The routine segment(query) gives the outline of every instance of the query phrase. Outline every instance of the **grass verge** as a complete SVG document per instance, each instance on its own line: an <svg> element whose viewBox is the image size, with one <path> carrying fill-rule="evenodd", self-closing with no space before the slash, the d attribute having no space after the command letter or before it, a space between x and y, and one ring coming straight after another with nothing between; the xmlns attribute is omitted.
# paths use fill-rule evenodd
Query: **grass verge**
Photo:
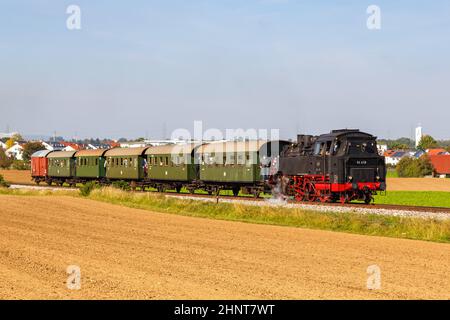
<svg viewBox="0 0 450 320"><path fill-rule="evenodd" d="M93 200L145 210L189 216L234 221L325 230L358 234L390 237L450 243L450 220L440 220L386 216L371 214L361 214L349 212L321 212L292 208L264 206L253 206L236 203L219 203L171 198L163 195L150 193L133 193L111 188L93 189L87 198ZM82 197L78 192L42 190L12 190L0 188L0 194L35 196L62 195L74 197Z"/></svg>
<svg viewBox="0 0 450 320"><path fill-rule="evenodd" d="M428 191L389 191L384 195L375 195L375 203L378 204L407 205L418 206L446 207L450 207L450 192Z"/></svg>

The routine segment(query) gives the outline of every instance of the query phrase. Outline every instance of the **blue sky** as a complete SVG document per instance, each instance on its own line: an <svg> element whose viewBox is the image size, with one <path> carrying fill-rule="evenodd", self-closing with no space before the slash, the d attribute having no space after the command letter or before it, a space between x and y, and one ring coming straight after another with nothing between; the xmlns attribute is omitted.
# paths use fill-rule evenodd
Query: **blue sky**
<svg viewBox="0 0 450 320"><path fill-rule="evenodd" d="M168 134L176 128L192 129L194 120L203 120L205 128L279 128L283 137L294 137L296 132L323 133L335 128L356 127L382 137L411 136L413 127L420 122L426 132L438 138L450 138L450 1L298 1L294 0L164 1L17 1L2 1L0 16L0 131L7 127L28 134L50 135L54 132L69 137L162 137L164 126ZM66 27L66 9L71 3L81 7L81 30L69 31ZM381 8L381 30L375 31L366 29L367 7L373 3Z"/></svg>

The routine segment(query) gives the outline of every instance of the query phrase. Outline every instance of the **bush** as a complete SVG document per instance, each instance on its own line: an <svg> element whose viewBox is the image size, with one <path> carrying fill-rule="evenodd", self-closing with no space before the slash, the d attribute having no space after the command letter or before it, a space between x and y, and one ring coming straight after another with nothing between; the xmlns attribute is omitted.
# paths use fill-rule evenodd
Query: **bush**
<svg viewBox="0 0 450 320"><path fill-rule="evenodd" d="M84 184L83 185L80 189L80 194L85 197L89 196L92 191L97 188L99 188L99 186L96 182L92 181Z"/></svg>
<svg viewBox="0 0 450 320"><path fill-rule="evenodd" d="M0 187L8 188L9 186L9 184L5 181L3 176L1 174L0 176Z"/></svg>
<svg viewBox="0 0 450 320"><path fill-rule="evenodd" d="M430 161L428 156L425 155L417 159L409 157L405 157L400 160L396 168L397 173L399 177L422 177L433 174L433 167Z"/></svg>
<svg viewBox="0 0 450 320"><path fill-rule="evenodd" d="M9 168L13 161L13 159L7 156L4 150L0 147L0 168L5 168L3 169Z"/></svg>
<svg viewBox="0 0 450 320"><path fill-rule="evenodd" d="M41 150L45 150L45 149L44 145L40 142L27 142L23 147L23 155L22 153L23 160L27 161L27 162L31 160L31 155L36 152Z"/></svg>
<svg viewBox="0 0 450 320"><path fill-rule="evenodd" d="M112 183L112 187L115 187L113 188L129 191L131 189L129 183L125 181L121 180L119 181L115 181Z"/></svg>
<svg viewBox="0 0 450 320"><path fill-rule="evenodd" d="M11 167L12 169L19 170L30 170L31 168L30 163L27 162L22 160L13 160Z"/></svg>

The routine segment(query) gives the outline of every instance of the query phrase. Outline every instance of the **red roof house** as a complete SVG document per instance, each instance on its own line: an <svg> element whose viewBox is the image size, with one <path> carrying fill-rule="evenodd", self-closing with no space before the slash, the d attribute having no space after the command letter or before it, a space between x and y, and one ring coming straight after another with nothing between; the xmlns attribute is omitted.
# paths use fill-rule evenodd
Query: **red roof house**
<svg viewBox="0 0 450 320"><path fill-rule="evenodd" d="M446 175L450 176L450 155L430 155L429 157L432 164L436 173L439 175Z"/></svg>
<svg viewBox="0 0 450 320"><path fill-rule="evenodd" d="M440 148L436 148L434 149L429 149L428 148L427 153L429 156L440 155L445 155L449 153L444 149Z"/></svg>

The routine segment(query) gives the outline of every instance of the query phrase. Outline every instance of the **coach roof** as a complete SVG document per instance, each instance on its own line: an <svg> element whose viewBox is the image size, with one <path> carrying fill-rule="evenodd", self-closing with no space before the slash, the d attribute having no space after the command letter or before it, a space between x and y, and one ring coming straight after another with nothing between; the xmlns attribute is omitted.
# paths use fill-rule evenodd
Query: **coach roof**
<svg viewBox="0 0 450 320"><path fill-rule="evenodd" d="M150 147L140 147L136 148L114 148L107 151L103 154L107 157L112 156L138 156L143 155L143 153Z"/></svg>
<svg viewBox="0 0 450 320"><path fill-rule="evenodd" d="M87 150L82 150L78 151L75 155L75 157L90 157L95 156L100 157L104 155L106 151L110 150L108 149L91 149Z"/></svg>
<svg viewBox="0 0 450 320"><path fill-rule="evenodd" d="M73 157L76 152L77 151L54 151L47 155L47 158L69 158Z"/></svg>
<svg viewBox="0 0 450 320"><path fill-rule="evenodd" d="M189 144L177 144L167 145L157 146L151 147L146 150L145 154L150 155L173 154L171 153L178 154L191 154L192 152L195 148L200 146L200 144L191 143Z"/></svg>
<svg viewBox="0 0 450 320"><path fill-rule="evenodd" d="M252 140L250 141L240 141L218 142L214 142L207 144L203 145L198 149L198 153L202 154L205 153L220 153L243 152L255 152L259 151L262 146L269 141L259 140Z"/></svg>
<svg viewBox="0 0 450 320"><path fill-rule="evenodd" d="M48 154L54 151L48 150L40 150L35 152L31 155L32 158L43 157L47 157Z"/></svg>

